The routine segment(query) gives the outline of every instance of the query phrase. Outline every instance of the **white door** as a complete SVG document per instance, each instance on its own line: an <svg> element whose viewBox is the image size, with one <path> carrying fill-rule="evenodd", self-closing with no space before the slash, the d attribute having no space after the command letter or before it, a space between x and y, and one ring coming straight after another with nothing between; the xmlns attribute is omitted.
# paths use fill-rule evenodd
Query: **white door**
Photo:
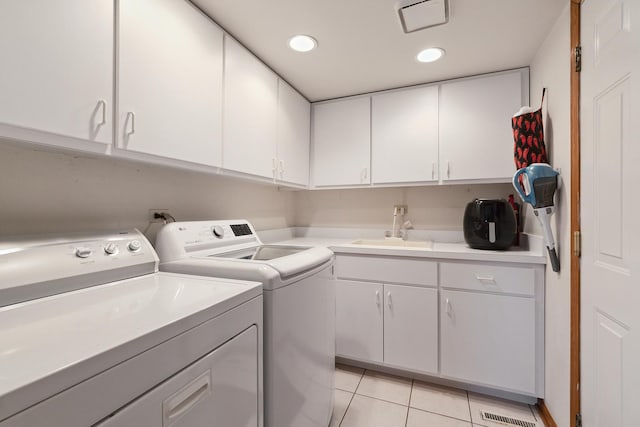
<svg viewBox="0 0 640 427"><path fill-rule="evenodd" d="M227 169L273 179L277 168L276 150L277 138L278 81L276 75L239 43L229 37L225 37L224 124L223 167Z"/></svg>
<svg viewBox="0 0 640 427"><path fill-rule="evenodd" d="M372 132L371 136L372 146L372 180L373 184L382 183L421 182L438 180L437 162L438 158L438 85L405 90L372 96Z"/></svg>
<svg viewBox="0 0 640 427"><path fill-rule="evenodd" d="M309 157L310 135L310 103L283 80L279 80L278 91L278 139L277 146L278 168L277 180L307 186L309 178Z"/></svg>
<svg viewBox="0 0 640 427"><path fill-rule="evenodd" d="M383 363L383 284L338 280L336 286L336 355L379 363Z"/></svg>
<svg viewBox="0 0 640 427"><path fill-rule="evenodd" d="M384 363L413 371L419 371L438 374L438 289L394 285L384 285Z"/></svg>
<svg viewBox="0 0 640 427"><path fill-rule="evenodd" d="M356 98L313 105L312 111L313 121L312 130L313 144L312 167L312 185L317 186L338 186L370 184L370 159L371 147L370 132L371 116L370 97Z"/></svg>
<svg viewBox="0 0 640 427"><path fill-rule="evenodd" d="M0 70L0 124L41 131L64 136L105 143L112 143L113 43L113 22L114 8L112 0L87 1L83 0L34 0L24 1L0 0L0 51L3 55Z"/></svg>
<svg viewBox="0 0 640 427"><path fill-rule="evenodd" d="M640 116L640 32L631 33L633 26L640 24L640 3L636 0L585 0L581 7L582 72L581 77L581 225L583 236L581 267L581 406L584 427L635 427L640 425L640 287L640 228L638 224L640 169L640 144L637 137L637 121Z"/></svg>
<svg viewBox="0 0 640 427"><path fill-rule="evenodd" d="M206 16L186 0L120 0L119 5L119 148L213 166L221 166L222 128L222 31Z"/></svg>

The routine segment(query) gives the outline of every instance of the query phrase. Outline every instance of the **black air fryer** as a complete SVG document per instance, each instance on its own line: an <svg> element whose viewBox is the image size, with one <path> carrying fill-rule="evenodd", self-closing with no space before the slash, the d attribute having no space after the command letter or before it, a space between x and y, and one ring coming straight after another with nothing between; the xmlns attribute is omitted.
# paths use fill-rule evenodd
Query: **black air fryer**
<svg viewBox="0 0 640 427"><path fill-rule="evenodd" d="M466 205L463 224L465 241L470 247L475 249L498 250L504 250L509 248L513 244L517 229L515 214L512 207L503 199L476 199Z"/></svg>

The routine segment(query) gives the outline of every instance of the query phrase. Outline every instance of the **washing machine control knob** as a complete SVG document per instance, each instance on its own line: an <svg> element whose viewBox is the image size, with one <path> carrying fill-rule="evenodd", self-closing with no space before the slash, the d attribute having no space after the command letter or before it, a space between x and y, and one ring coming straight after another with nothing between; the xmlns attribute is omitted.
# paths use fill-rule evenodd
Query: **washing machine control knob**
<svg viewBox="0 0 640 427"><path fill-rule="evenodd" d="M129 242L128 247L129 251L133 252L137 252L141 250L142 246L141 242L138 240L131 240L133 241Z"/></svg>
<svg viewBox="0 0 640 427"><path fill-rule="evenodd" d="M215 236L218 238L222 238L224 235L224 229L220 226L215 226L211 228L214 235Z"/></svg>
<svg viewBox="0 0 640 427"><path fill-rule="evenodd" d="M77 247L75 251L75 255L79 258L87 258L92 255L92 251L90 248L86 247Z"/></svg>
<svg viewBox="0 0 640 427"><path fill-rule="evenodd" d="M108 243L104 248L104 252L108 255L114 255L118 253L118 248L116 244L114 243Z"/></svg>

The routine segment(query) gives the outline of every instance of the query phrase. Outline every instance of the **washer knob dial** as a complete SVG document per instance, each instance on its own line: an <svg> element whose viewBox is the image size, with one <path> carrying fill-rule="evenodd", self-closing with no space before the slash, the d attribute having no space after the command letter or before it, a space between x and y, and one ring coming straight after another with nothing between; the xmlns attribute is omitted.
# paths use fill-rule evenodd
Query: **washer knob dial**
<svg viewBox="0 0 640 427"><path fill-rule="evenodd" d="M138 240L131 240L133 241L129 242L128 247L129 251L133 252L137 252L141 250L142 246L141 242Z"/></svg>
<svg viewBox="0 0 640 427"><path fill-rule="evenodd" d="M114 243L108 243L104 248L104 252L108 255L114 255L118 253L118 248L116 244Z"/></svg>
<svg viewBox="0 0 640 427"><path fill-rule="evenodd" d="M212 231L215 236L219 238L222 238L224 235L224 229L220 226L214 226L213 228L212 226Z"/></svg>
<svg viewBox="0 0 640 427"><path fill-rule="evenodd" d="M92 255L92 251L90 248L86 247L80 247L75 249L75 255L79 258L87 258Z"/></svg>

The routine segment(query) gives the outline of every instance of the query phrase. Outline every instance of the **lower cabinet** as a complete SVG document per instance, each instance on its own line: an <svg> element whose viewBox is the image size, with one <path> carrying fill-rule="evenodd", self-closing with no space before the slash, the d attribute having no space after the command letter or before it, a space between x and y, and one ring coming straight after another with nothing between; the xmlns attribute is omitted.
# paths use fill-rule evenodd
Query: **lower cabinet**
<svg viewBox="0 0 640 427"><path fill-rule="evenodd" d="M336 286L336 351L337 355L414 371L437 373L438 367L438 304L437 289L408 286L338 280Z"/></svg>
<svg viewBox="0 0 640 427"><path fill-rule="evenodd" d="M385 284L384 289L385 306L384 311L384 363L406 369L437 374L438 368L438 293L437 289Z"/></svg>
<svg viewBox="0 0 640 427"><path fill-rule="evenodd" d="M383 284L338 280L336 284L336 355L380 363L383 363L383 309L382 304Z"/></svg>
<svg viewBox="0 0 640 427"><path fill-rule="evenodd" d="M543 265L453 260L440 260L374 255L338 253L336 257L336 354L344 358L433 376L462 383L536 397L544 397L544 269Z"/></svg>
<svg viewBox="0 0 640 427"><path fill-rule="evenodd" d="M449 290L441 290L441 374L449 378L495 387L534 394L536 390L536 365L535 302L533 298Z"/></svg>

